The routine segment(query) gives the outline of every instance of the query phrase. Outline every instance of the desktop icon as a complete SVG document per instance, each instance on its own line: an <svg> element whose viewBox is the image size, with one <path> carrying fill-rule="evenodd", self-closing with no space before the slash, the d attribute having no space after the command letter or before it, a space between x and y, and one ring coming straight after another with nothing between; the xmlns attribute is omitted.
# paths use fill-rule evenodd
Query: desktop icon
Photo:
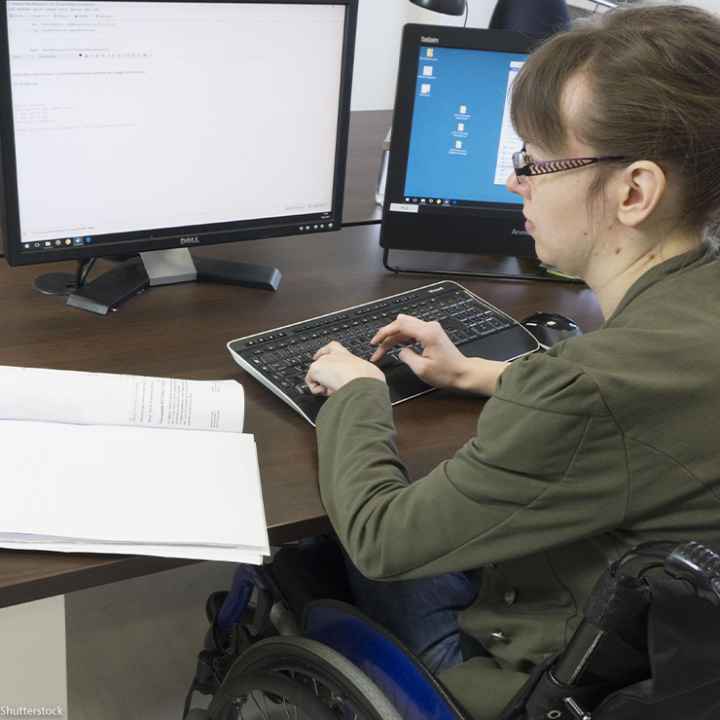
<svg viewBox="0 0 720 720"><path fill-rule="evenodd" d="M463 144L462 141L458 140L455 143L455 148L459 150L463 148Z"/></svg>
<svg viewBox="0 0 720 720"><path fill-rule="evenodd" d="M466 115L468 111L468 107L465 105L460 105L459 112L459 114L464 115Z"/></svg>
<svg viewBox="0 0 720 720"><path fill-rule="evenodd" d="M427 48L426 51L426 57L430 58L434 57L434 48Z"/></svg>
<svg viewBox="0 0 720 720"><path fill-rule="evenodd" d="M92 241L92 237L88 236L87 235L84 239L85 244L91 244L93 240Z"/></svg>
<svg viewBox="0 0 720 720"><path fill-rule="evenodd" d="M432 66L424 66L423 69L423 76L428 77L432 77L433 73L433 69Z"/></svg>
<svg viewBox="0 0 720 720"><path fill-rule="evenodd" d="M68 246L72 245L72 240L68 238L64 241L66 246Z"/></svg>
<svg viewBox="0 0 720 720"><path fill-rule="evenodd" d="M25 243L27 244L24 244L25 249L29 249L31 248L31 244L29 243Z"/></svg>
<svg viewBox="0 0 720 720"><path fill-rule="evenodd" d="M460 122L457 126L457 132L465 132L465 123Z"/></svg>
<svg viewBox="0 0 720 720"><path fill-rule="evenodd" d="M429 95L431 90L432 85L428 83L424 83L422 84L421 85L421 95Z"/></svg>
<svg viewBox="0 0 720 720"><path fill-rule="evenodd" d="M79 246L84 244L83 238L79 237L75 237L73 240L73 242L75 246Z"/></svg>
<svg viewBox="0 0 720 720"><path fill-rule="evenodd" d="M56 246L60 246L62 243L62 241L58 239L59 240L55 240L55 244Z"/></svg>

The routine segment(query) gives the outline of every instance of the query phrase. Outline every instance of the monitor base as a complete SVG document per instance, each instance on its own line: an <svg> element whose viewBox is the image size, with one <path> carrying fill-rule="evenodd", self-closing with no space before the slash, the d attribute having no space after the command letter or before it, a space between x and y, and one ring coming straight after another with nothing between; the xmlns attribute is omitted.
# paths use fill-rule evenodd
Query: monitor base
<svg viewBox="0 0 720 720"><path fill-rule="evenodd" d="M167 251L153 251L131 259L104 273L91 282L71 289L66 302L69 306L102 315L117 310L122 303L152 286L192 281L215 282L276 291L281 281L281 271L272 267L204 257L192 257L187 249L175 249Z"/></svg>
<svg viewBox="0 0 720 720"><path fill-rule="evenodd" d="M77 280L75 275L70 273L65 273L55 272L42 275L34 279L33 284L33 290L46 295L68 295L77 289Z"/></svg>
<svg viewBox="0 0 720 720"><path fill-rule="evenodd" d="M425 257L430 257L430 261L426 267L402 267L390 264L390 248L383 248L383 264L386 269L395 273L470 277L511 280L532 280L583 283L582 279L554 273L535 261L528 259L526 263L521 264L518 258L491 258L498 269L492 269L484 267L481 259L478 263L480 256L455 253L450 254L433 251L401 251L404 255L419 254ZM438 255L447 255L448 261L444 266L436 261ZM465 262L454 262L461 257Z"/></svg>

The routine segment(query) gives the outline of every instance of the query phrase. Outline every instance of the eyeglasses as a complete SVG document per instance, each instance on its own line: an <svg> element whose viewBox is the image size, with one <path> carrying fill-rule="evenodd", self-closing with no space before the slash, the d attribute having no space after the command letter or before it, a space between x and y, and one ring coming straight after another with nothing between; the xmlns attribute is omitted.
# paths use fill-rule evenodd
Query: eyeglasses
<svg viewBox="0 0 720 720"><path fill-rule="evenodd" d="M620 156L589 157L544 161L534 161L524 148L521 151L514 153L512 157L513 165L515 174L519 182L524 182L520 178L547 174L586 167L593 164L604 161L615 161L628 160L628 157Z"/></svg>

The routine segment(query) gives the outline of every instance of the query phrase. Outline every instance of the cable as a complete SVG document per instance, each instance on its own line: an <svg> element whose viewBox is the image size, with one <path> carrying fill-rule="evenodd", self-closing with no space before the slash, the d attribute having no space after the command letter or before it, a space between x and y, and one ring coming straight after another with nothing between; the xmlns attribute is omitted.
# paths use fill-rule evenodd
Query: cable
<svg viewBox="0 0 720 720"><path fill-rule="evenodd" d="M80 261L76 276L75 290L82 288L85 284L88 276L94 265L96 258L93 257Z"/></svg>
<svg viewBox="0 0 720 720"><path fill-rule="evenodd" d="M469 0L465 0L465 16L464 20L463 29L467 27L469 12Z"/></svg>

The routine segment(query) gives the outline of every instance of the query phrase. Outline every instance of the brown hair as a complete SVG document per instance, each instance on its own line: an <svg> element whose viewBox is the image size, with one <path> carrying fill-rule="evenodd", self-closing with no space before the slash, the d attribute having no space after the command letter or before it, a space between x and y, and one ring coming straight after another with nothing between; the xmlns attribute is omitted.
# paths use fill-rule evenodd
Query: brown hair
<svg viewBox="0 0 720 720"><path fill-rule="evenodd" d="M679 222L697 231L720 220L720 20L708 12L689 6L648 6L614 10L578 24L569 31L552 37L532 54L513 84L512 121L521 138L552 152L560 152L566 146L569 131L600 154L656 161L678 185L682 212ZM562 93L569 78L581 71L589 80L590 100L570 129L562 111ZM599 169L599 188L603 175Z"/></svg>

